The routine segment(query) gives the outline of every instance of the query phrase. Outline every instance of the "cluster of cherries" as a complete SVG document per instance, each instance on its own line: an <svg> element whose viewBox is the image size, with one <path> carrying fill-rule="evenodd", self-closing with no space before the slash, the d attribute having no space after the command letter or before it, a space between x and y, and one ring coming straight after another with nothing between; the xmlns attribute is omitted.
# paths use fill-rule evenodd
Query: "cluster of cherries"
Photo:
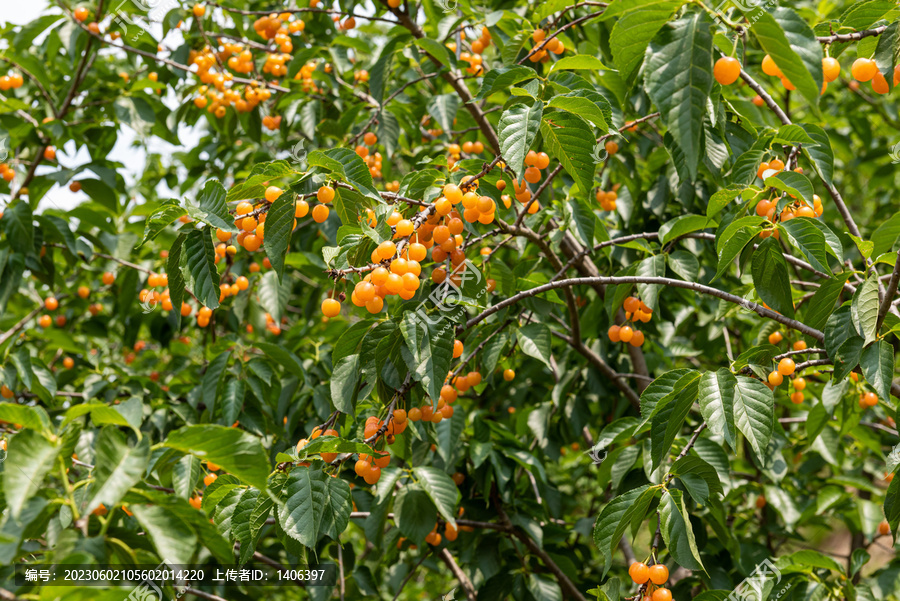
<svg viewBox="0 0 900 601"><path fill-rule="evenodd" d="M632 579L634 583L641 586L641 601L672 601L672 592L664 586L669 578L669 570L665 565L658 563L649 566L643 562L633 562L629 568L629 575Z"/></svg>
<svg viewBox="0 0 900 601"><path fill-rule="evenodd" d="M608 337L612 343L624 342L636 347L641 347L645 339L643 332L637 330L627 324L619 326L614 324L608 330ZM623 303L623 307L625 311L626 320L635 324L639 321L643 323L649 322L652 317L652 309L639 299L630 295Z"/></svg>

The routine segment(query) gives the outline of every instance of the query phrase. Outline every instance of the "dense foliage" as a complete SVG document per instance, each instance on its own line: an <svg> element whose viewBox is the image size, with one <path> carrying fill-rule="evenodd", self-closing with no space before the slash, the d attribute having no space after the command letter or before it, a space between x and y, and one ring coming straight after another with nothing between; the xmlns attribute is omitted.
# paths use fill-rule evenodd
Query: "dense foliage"
<svg viewBox="0 0 900 601"><path fill-rule="evenodd" d="M750 599L748 576L765 599L900 599L900 567L892 552L900 518L896 364L900 267L900 119L893 89L900 80L900 7L888 0L776 3L657 0L502 2L226 0L198 4L58 0L33 23L0 29L0 133L2 137L0 259L0 599L122 600L126 585L58 587L14 581L14 564L177 565L337 565L334 586L266 589L197 585L186 592L201 599L474 599L645 601Z"/></svg>

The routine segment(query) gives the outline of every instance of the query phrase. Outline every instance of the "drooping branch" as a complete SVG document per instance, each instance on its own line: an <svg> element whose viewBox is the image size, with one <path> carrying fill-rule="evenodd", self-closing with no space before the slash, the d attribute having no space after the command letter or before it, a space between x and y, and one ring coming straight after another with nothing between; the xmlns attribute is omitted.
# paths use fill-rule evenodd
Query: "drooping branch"
<svg viewBox="0 0 900 601"><path fill-rule="evenodd" d="M742 306L753 312L810 336L820 342L824 340L824 333L799 321L788 318L759 304L750 302L738 296L701 284L663 277L615 276L598 276L595 277L572 278L554 281L522 292L497 303L471 319L465 325L467 330L494 313L525 298L531 297L553 289L582 285L654 284L671 287L682 288L708 295Z"/></svg>

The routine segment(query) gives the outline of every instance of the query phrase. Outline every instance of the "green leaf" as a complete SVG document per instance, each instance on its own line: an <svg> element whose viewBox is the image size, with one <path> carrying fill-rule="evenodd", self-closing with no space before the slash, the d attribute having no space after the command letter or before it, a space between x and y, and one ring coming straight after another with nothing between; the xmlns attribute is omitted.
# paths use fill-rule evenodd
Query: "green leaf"
<svg viewBox="0 0 900 601"><path fill-rule="evenodd" d="M325 151L314 150L308 154L307 161L310 166L319 167L329 172L340 180L353 186L359 192L370 199L380 202L381 198L373 182L371 174L363 159L352 150L347 148L335 148Z"/></svg>
<svg viewBox="0 0 900 601"><path fill-rule="evenodd" d="M602 131L607 131L612 121L612 111L608 101L599 93L589 90L574 90L569 93L555 96L548 102L548 107L561 109L577 115L590 122Z"/></svg>
<svg viewBox="0 0 900 601"><path fill-rule="evenodd" d="M873 256L874 246L874 242L865 240L859 237L849 233L846 234L852 239L858 250L865 260L869 260Z"/></svg>
<svg viewBox="0 0 900 601"><path fill-rule="evenodd" d="M167 273L171 303L173 308L171 313L174 317L176 329L180 327L181 319L181 308L184 301L185 291L185 282L184 275L181 268L184 254L184 245L187 239L187 234L181 233L176 239L169 251L169 255L167 259Z"/></svg>
<svg viewBox="0 0 900 601"><path fill-rule="evenodd" d="M328 482L331 478L321 470L303 467L292 469L283 488L284 503L278 507L278 519L286 534L307 547L313 548L318 539L326 507L330 497Z"/></svg>
<svg viewBox="0 0 900 601"><path fill-rule="evenodd" d="M324 508L319 529L320 533L336 540L347 527L353 507L350 485L347 481L341 478L327 477L326 482Z"/></svg>
<svg viewBox="0 0 900 601"><path fill-rule="evenodd" d="M900 212L897 212L878 226L871 236L871 243L873 243L872 255L877 257L891 250L900 235Z"/></svg>
<svg viewBox="0 0 900 601"><path fill-rule="evenodd" d="M33 216L31 208L28 203L20 200L14 207L6 210L0 224L6 232L12 247L26 253L31 252L34 247L34 233Z"/></svg>
<svg viewBox="0 0 900 601"><path fill-rule="evenodd" d="M595 214L592 209L585 200L578 198L570 198L569 201L572 212L573 219L582 242L588 246L593 244L595 230L596 218Z"/></svg>
<svg viewBox="0 0 900 601"><path fill-rule="evenodd" d="M839 574L843 574L844 568L839 562L821 552L811 549L806 549L789 554L783 559L791 564L816 568L821 568L834 571Z"/></svg>
<svg viewBox="0 0 900 601"><path fill-rule="evenodd" d="M417 487L411 486L406 486L395 496L394 507L395 519L400 532L407 538L419 545L436 524L437 516L436 508L426 493Z"/></svg>
<svg viewBox="0 0 900 601"><path fill-rule="evenodd" d="M171 565L190 565L198 540L197 535L192 528L173 511L164 506L145 504L131 504L130 509L155 548L160 559L167 562Z"/></svg>
<svg viewBox="0 0 900 601"><path fill-rule="evenodd" d="M164 444L168 447L186 453L192 454L203 460L217 464L224 470L245 482L265 491L267 477L270 471L268 456L257 437L240 429L208 424L183 427L170 433Z"/></svg>
<svg viewBox="0 0 900 601"><path fill-rule="evenodd" d="M679 565L692 570L704 570L700 557L690 520L690 516L686 508L681 491L676 489L670 489L664 493L659 505L660 521L660 529L668 551Z"/></svg>
<svg viewBox="0 0 900 601"><path fill-rule="evenodd" d="M894 476L889 485L884 497L883 509L885 518L889 522L894 542L896 543L897 537L898 527L900 527L900 478L897 477L898 473L897 468L892 472Z"/></svg>
<svg viewBox="0 0 900 601"><path fill-rule="evenodd" d="M536 601L562 601L563 597L562 591L557 581L547 576L541 576L533 573L528 575L526 585L529 592Z"/></svg>
<svg viewBox="0 0 900 601"><path fill-rule="evenodd" d="M634 429L636 433L646 425L657 411L657 406L664 399L668 402L667 397L673 394L682 378L692 373L692 370L681 368L666 372L659 376L650 383L640 396L640 406L641 420L638 426Z"/></svg>
<svg viewBox="0 0 900 601"><path fill-rule="evenodd" d="M875 390L882 401L889 401L893 372L894 354L892 345L886 340L882 339L865 348L862 352L860 366L865 379Z"/></svg>
<svg viewBox="0 0 900 601"><path fill-rule="evenodd" d="M40 406L21 405L13 403L3 402L0 405L0 421L7 422L11 424L18 424L24 428L35 430L39 432L44 431L48 432L52 431L50 419L45 410ZM60 425L65 426L65 421Z"/></svg>
<svg viewBox="0 0 900 601"><path fill-rule="evenodd" d="M506 91L515 84L535 78L537 74L535 70L531 68L522 66L513 66L509 67L501 66L487 72L482 79L481 87L477 95L475 96L474 101L479 102L486 99L492 94L499 91Z"/></svg>
<svg viewBox="0 0 900 601"><path fill-rule="evenodd" d="M793 197L804 200L811 206L813 205L813 198L814 190L812 185L808 178L804 175L793 171L782 171L775 175L767 178L765 181L766 186L772 187L784 192ZM789 199L786 198L783 202L787 203Z"/></svg>
<svg viewBox="0 0 900 601"><path fill-rule="evenodd" d="M440 126L444 132L449 132L453 130L453 123L456 117L459 106L459 97L454 93L432 96L429 100L426 108L428 112Z"/></svg>
<svg viewBox="0 0 900 601"><path fill-rule="evenodd" d="M204 403L211 412L214 410L218 394L218 390L221 385L224 373L231 356L231 351L226 351L215 357L208 365L202 380L201 397Z"/></svg>
<svg viewBox="0 0 900 601"><path fill-rule="evenodd" d="M421 487L431 500L444 520L455 526L455 511L460 495L458 488L450 477L444 472L434 467L418 466L413 468L413 476Z"/></svg>
<svg viewBox="0 0 900 601"><path fill-rule="evenodd" d="M501 154L518 179L521 180L524 169L524 158L530 148L541 125L541 120L543 105L539 101L530 106L519 104L513 105L502 113L497 127Z"/></svg>
<svg viewBox="0 0 900 601"><path fill-rule="evenodd" d="M355 405L359 388L360 372L360 354L353 354L341 358L333 367L330 388L332 402L337 410L352 415L355 411Z"/></svg>
<svg viewBox="0 0 900 601"><path fill-rule="evenodd" d="M824 332L824 344L829 357L835 362L834 378L838 383L859 364L863 346L864 339L856 334L856 327L851 315L851 307L841 307L828 318Z"/></svg>
<svg viewBox="0 0 900 601"><path fill-rule="evenodd" d="M710 495L716 495L724 493L716 469L698 456L688 455L675 462L670 470L672 474L679 478L695 501L705 506Z"/></svg>
<svg viewBox="0 0 900 601"><path fill-rule="evenodd" d="M759 459L767 456L767 450L774 428L774 396L772 391L763 383L759 380L745 376L739 375L734 390L734 416L736 427L744 434Z"/></svg>
<svg viewBox="0 0 900 601"><path fill-rule="evenodd" d="M793 318L794 310L787 265L779 242L773 236L763 240L754 252L751 267L751 272L756 291L760 298L774 310L788 317Z"/></svg>
<svg viewBox="0 0 900 601"><path fill-rule="evenodd" d="M545 364L549 369L553 370L551 363L551 334L550 330L546 325L538 323L534 323L523 326L517 330L517 338L519 346L525 354L538 360Z"/></svg>
<svg viewBox="0 0 900 601"><path fill-rule="evenodd" d="M215 249L209 228L191 230L184 242L184 249L187 268L193 279L193 293L201 303L211 309L219 307L219 274L215 264Z"/></svg>
<svg viewBox="0 0 900 601"><path fill-rule="evenodd" d="M323 453L356 453L375 454L373 448L364 443L347 440L332 436L319 436L300 450L298 457L302 459Z"/></svg>
<svg viewBox="0 0 900 601"><path fill-rule="evenodd" d="M828 318L835 309L835 305L843 289L844 284L849 274L842 274L831 279L824 281L816 291L807 303L803 319L804 323L813 329L823 330Z"/></svg>
<svg viewBox="0 0 900 601"><path fill-rule="evenodd" d="M847 28L856 30L867 29L886 16L887 14L896 9L896 4L889 0L859 0L851 5L841 16L840 21L842 28Z"/></svg>
<svg viewBox="0 0 900 601"><path fill-rule="evenodd" d="M773 143L788 145L795 145L800 144L814 146L818 143L799 125L795 124L787 124L780 127L772 140Z"/></svg>
<svg viewBox="0 0 900 601"><path fill-rule="evenodd" d="M588 55L583 55L579 54L565 57L553 63L549 73L562 70L578 70L601 71L609 70L609 67L605 66L599 59L594 56Z"/></svg>
<svg viewBox="0 0 900 601"><path fill-rule="evenodd" d="M713 85L712 66L712 36L710 32L710 21L705 12L695 11L678 20L665 25L650 45L644 76L646 90L659 109L663 120L676 143L683 153L692 179L696 179L704 132L703 123L707 108L707 101Z"/></svg>
<svg viewBox="0 0 900 601"><path fill-rule="evenodd" d="M451 66L454 64L451 60L449 52L447 48L435 40L427 38L420 38L415 40L416 45L436 59L442 64L446 66Z"/></svg>
<svg viewBox="0 0 900 601"><path fill-rule="evenodd" d="M685 281L696 282L699 275L700 269L700 264L698 259L695 255L688 251L682 250L678 250L669 254L668 259L668 267Z"/></svg>
<svg viewBox="0 0 900 601"><path fill-rule="evenodd" d="M637 264L636 275L640 277L662 277L665 275L666 261L666 257L664 253L645 258ZM644 303L653 310L658 309L657 305L658 295L662 285L658 284L641 283L636 285L638 294Z"/></svg>
<svg viewBox="0 0 900 601"><path fill-rule="evenodd" d="M629 82L644 58L647 46L663 26L668 22L675 11L684 4L684 0L617 0L605 10L601 20L607 20L617 17L610 35L609 43L615 63L623 79Z"/></svg>
<svg viewBox="0 0 900 601"><path fill-rule="evenodd" d="M819 125L805 123L801 125L808 135L816 142L816 146L803 146L802 150L813 163L817 171L821 176L829 185L832 183L834 166L834 157L830 138Z"/></svg>
<svg viewBox="0 0 900 601"><path fill-rule="evenodd" d="M290 283L281 281L278 274L274 270L263 275L259 282L257 292L260 304L272 317L278 323L284 314L291 294L291 287Z"/></svg>
<svg viewBox="0 0 900 601"><path fill-rule="evenodd" d="M2 481L3 491L7 507L14 518L18 518L26 502L38 492L45 477L53 467L59 449L39 432L28 429L20 432L9 440Z"/></svg>
<svg viewBox="0 0 900 601"><path fill-rule="evenodd" d="M283 279L284 275L285 262L293 230L295 210L295 194L290 190L285 190L269 208L265 223L265 233L263 244L266 254L279 279Z"/></svg>
<svg viewBox="0 0 900 601"><path fill-rule="evenodd" d="M237 421L238 417L241 413L243 407L245 391L244 381L239 379L229 379L225 386L224 394L222 396L222 401L220 405L222 413L222 421L224 425L230 425Z"/></svg>
<svg viewBox="0 0 900 601"><path fill-rule="evenodd" d="M823 232L817 227L815 218L805 217L796 217L789 220L779 222L779 228L788 234L789 241L800 250L814 268L832 276L832 271L828 263L827 254L832 251L827 244Z"/></svg>
<svg viewBox="0 0 900 601"><path fill-rule="evenodd" d="M437 324L430 323L426 326L420 356L420 362L414 373L415 380L420 381L433 402L437 403L440 396L440 391L452 360L454 340L452 328L442 327L442 321Z"/></svg>
<svg viewBox="0 0 900 601"><path fill-rule="evenodd" d="M872 556L864 549L854 549L851 556L849 575L852 577L857 573L868 563ZM894 530L894 525L892 525L892 530Z"/></svg>
<svg viewBox="0 0 900 601"><path fill-rule="evenodd" d="M601 579L608 573L616 549L623 535L633 519L638 520L643 519L647 509L658 492L660 488L646 485L632 489L613 499L602 509L595 522L593 533L593 540L604 559L604 567L601 575Z"/></svg>
<svg viewBox="0 0 900 601"><path fill-rule="evenodd" d="M201 467L200 460L195 456L186 453L173 467L172 477L173 481L173 487L177 496L184 499L189 499L201 475Z"/></svg>
<svg viewBox="0 0 900 601"><path fill-rule="evenodd" d="M778 6L771 12L759 11L758 20L750 27L765 52L769 54L783 74L812 106L817 106L824 79L822 71L822 47L811 28L804 19L793 10L784 6Z"/></svg>
<svg viewBox="0 0 900 601"><path fill-rule="evenodd" d="M93 494L84 512L88 514L102 504L110 509L120 502L129 489L140 481L149 462L150 456L150 446L148 437L144 436L135 446L128 446L124 435L112 426L101 429L95 447L95 467L92 473L94 482L90 490Z"/></svg>
<svg viewBox="0 0 900 601"><path fill-rule="evenodd" d="M693 404L697 399L699 384L701 376L698 372L692 371L680 379L676 384L672 393L663 399L657 406L651 421L651 450L652 464L651 469L656 469L668 455L675 439L678 435Z"/></svg>
<svg viewBox="0 0 900 601"><path fill-rule="evenodd" d="M250 175L245 181L234 185L227 192L227 201L231 202L240 200L255 199L263 197L268 182L297 173L287 160L276 160L257 164L252 169Z"/></svg>
<svg viewBox="0 0 900 601"><path fill-rule="evenodd" d="M232 217L228 211L226 203L226 192L223 186L216 180L208 180L204 186L197 198L197 204L192 204L189 200L186 204L188 215L195 219L211 226L231 232L238 232L237 228Z"/></svg>
<svg viewBox="0 0 900 601"><path fill-rule="evenodd" d="M556 109L550 109L545 113L540 125L541 134L548 154L559 161L565 170L578 184L580 191L587 193L593 186L593 181L596 165L594 155L595 139L590 126L585 120L573 113Z"/></svg>
<svg viewBox="0 0 900 601"><path fill-rule="evenodd" d="M164 201L160 207L147 219L144 232L142 239L136 248L139 248L149 241L153 240L167 227L181 217L187 215L187 211L174 200L169 199Z"/></svg>
<svg viewBox="0 0 900 601"><path fill-rule="evenodd" d="M711 196L707 208L707 217L711 218L719 213L732 201L739 196L746 188L742 186L732 186L718 190Z"/></svg>
<svg viewBox="0 0 900 601"><path fill-rule="evenodd" d="M662 225L659 229L659 238L660 244L665 245L670 241L689 233L712 227L714 224L710 218L699 215L689 214L685 214L675 218Z"/></svg>
<svg viewBox="0 0 900 601"><path fill-rule="evenodd" d="M870 275L858 288L852 299L851 308L851 317L857 333L864 338L864 344L868 345L877 338L877 321L879 309L879 283L877 275Z"/></svg>
<svg viewBox="0 0 900 601"><path fill-rule="evenodd" d="M718 249L718 256L719 258L717 272L714 279L716 279L725 273L737 256L742 253L744 249L762 230L762 226L758 225L748 225L743 227L735 228L728 227L718 240L722 244Z"/></svg>
<svg viewBox="0 0 900 601"><path fill-rule="evenodd" d="M733 374L725 367L718 370L704 373L699 383L699 401L701 413L709 428L716 435L723 436L725 440L732 448L736 450L736 430L734 409L735 403L735 389L738 381Z"/></svg>

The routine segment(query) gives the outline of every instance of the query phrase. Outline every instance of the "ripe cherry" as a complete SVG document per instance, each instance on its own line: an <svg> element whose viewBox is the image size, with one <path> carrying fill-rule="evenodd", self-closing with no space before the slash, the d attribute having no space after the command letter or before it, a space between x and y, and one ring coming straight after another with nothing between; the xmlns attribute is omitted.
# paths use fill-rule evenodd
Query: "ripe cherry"
<svg viewBox="0 0 900 601"><path fill-rule="evenodd" d="M318 190L316 196L318 201L325 204L330 203L334 199L335 195L335 190L328 186L321 186Z"/></svg>
<svg viewBox="0 0 900 601"><path fill-rule="evenodd" d="M660 588L653 592L651 597L651 601L672 601L672 594L670 590L665 588Z"/></svg>
<svg viewBox="0 0 900 601"><path fill-rule="evenodd" d="M649 577L652 583L658 585L664 584L669 579L669 570L664 564L656 564L649 567Z"/></svg>
<svg viewBox="0 0 900 601"><path fill-rule="evenodd" d="M621 328L617 325L612 325L608 330L608 336L611 342L617 343L621 341L620 332Z"/></svg>
<svg viewBox="0 0 900 601"><path fill-rule="evenodd" d="M633 562L629 568L629 575L635 584L644 584L650 579L650 569L643 562Z"/></svg>
<svg viewBox="0 0 900 601"><path fill-rule="evenodd" d="M839 77L841 68L840 64L835 58L827 57L822 60L823 74L826 82L830 82L834 81Z"/></svg>
<svg viewBox="0 0 900 601"><path fill-rule="evenodd" d="M781 359L778 365L778 370L783 376L788 376L794 373L795 369L795 362L788 357Z"/></svg>
<svg viewBox="0 0 900 601"><path fill-rule="evenodd" d="M328 298L323 301L321 306L322 312L325 316L330 318L336 316L340 314L341 308L341 303L335 299Z"/></svg>
<svg viewBox="0 0 900 601"><path fill-rule="evenodd" d="M874 60L862 57L853 62L851 69L851 74L854 79L860 82L867 82L873 79L878 71L877 65Z"/></svg>
<svg viewBox="0 0 900 601"><path fill-rule="evenodd" d="M265 192L265 199L270 203L274 203L283 192L282 189L275 186L269 186Z"/></svg>
<svg viewBox="0 0 900 601"><path fill-rule="evenodd" d="M781 77L782 73L775 63L771 56L767 54L764 58L762 62L762 69L765 74L770 76Z"/></svg>
<svg viewBox="0 0 900 601"><path fill-rule="evenodd" d="M732 57L724 57L717 60L714 66L714 78L722 85L731 85L740 77L741 67L740 62L736 59Z"/></svg>

